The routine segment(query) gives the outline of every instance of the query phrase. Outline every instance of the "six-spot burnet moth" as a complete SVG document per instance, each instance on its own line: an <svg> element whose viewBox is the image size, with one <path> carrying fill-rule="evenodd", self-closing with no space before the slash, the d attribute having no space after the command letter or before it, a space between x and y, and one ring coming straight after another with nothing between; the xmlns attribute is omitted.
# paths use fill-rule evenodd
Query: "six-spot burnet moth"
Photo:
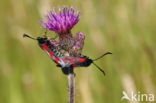
<svg viewBox="0 0 156 103"><path fill-rule="evenodd" d="M69 68L80 67L87 67L91 65L91 64L95 65L98 69L99 70L105 75L104 69L103 71L99 66L94 63L94 61L95 61L105 56L105 55L112 54L111 52L107 52L102 55L96 59L93 60L86 56L82 55L79 57L69 56L65 56L60 52L58 47L55 45L54 44L53 39L46 36L34 38L29 36L30 35L24 34L23 33L23 37L27 37L33 39L33 40L37 40L39 45L41 49L45 51L49 56L57 65L57 66L61 68L61 69L64 74L68 74Z"/></svg>

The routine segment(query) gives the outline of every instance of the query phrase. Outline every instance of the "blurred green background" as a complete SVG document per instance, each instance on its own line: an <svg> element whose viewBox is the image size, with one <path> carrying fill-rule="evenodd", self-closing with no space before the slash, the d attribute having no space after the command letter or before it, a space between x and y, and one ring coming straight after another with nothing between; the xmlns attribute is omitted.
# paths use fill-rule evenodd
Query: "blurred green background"
<svg viewBox="0 0 156 103"><path fill-rule="evenodd" d="M22 38L22 34L25 33L32 35L34 37L40 36L44 34L41 24L39 22L51 8L58 8L62 6L72 6L81 12L81 21L73 28L73 33L79 32L83 32L87 35L84 48L83 53L91 58L95 58L108 51L113 52L113 55L106 56L95 63L105 70L106 76L104 77L93 65L87 68L78 68L75 70L76 74L76 103L129 103L129 101L121 101L122 91L129 93L134 92L148 93L156 94L156 79L155 75L156 71L156 14L156 0L1 0L0 3L0 103L67 103L68 99L67 92L67 76L63 75L59 68L55 67L55 65L48 57L38 46L36 42L30 39ZM48 35L54 38L55 33L49 31ZM141 103L139 102L133 102L136 103ZM143 103L148 103L146 102L140 102Z"/></svg>

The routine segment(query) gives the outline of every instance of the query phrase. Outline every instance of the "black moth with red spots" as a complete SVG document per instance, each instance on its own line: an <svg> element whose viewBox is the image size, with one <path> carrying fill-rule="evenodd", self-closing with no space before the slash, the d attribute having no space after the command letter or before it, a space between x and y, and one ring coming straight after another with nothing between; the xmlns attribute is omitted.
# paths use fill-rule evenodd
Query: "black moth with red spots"
<svg viewBox="0 0 156 103"><path fill-rule="evenodd" d="M95 61L99 59L108 54L113 54L110 52L108 52L104 54L98 58L94 60L93 60L86 56L82 55L79 57L69 56L65 56L58 50L61 50L50 41L53 39L46 37L47 36L41 37L33 38L29 36L26 34L24 34L23 37L27 37L38 41L38 43L41 49L45 51L49 56L57 65L57 66L61 68L61 69L64 74L68 74L70 72L68 71L73 71L74 66L75 67L87 67L91 65L92 64L94 64L105 76L105 72L97 65L92 61ZM70 70L68 69L72 69L73 70Z"/></svg>

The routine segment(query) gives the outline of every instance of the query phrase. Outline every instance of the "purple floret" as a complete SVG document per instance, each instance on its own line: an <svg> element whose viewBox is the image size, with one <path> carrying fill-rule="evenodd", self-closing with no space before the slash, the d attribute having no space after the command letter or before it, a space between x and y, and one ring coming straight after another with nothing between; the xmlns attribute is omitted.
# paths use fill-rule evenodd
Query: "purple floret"
<svg viewBox="0 0 156 103"><path fill-rule="evenodd" d="M75 25L78 23L80 15L79 16L79 12L77 12L74 8L70 8L64 7L63 9L62 7L58 13L54 11L55 10L49 12L49 14L45 17L47 17L47 21L45 22L46 21L41 21L41 22L44 26L44 28L55 32L59 34L66 33L70 33L71 30L74 26Z"/></svg>

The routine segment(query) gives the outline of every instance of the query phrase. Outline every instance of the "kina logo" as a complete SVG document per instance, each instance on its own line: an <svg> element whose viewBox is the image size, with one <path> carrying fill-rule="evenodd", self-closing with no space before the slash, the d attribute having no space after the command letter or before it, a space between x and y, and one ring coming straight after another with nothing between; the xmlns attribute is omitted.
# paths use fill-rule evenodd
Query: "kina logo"
<svg viewBox="0 0 156 103"><path fill-rule="evenodd" d="M153 94L145 94L144 92L144 94L140 92L135 93L132 91L129 95L124 91L122 92L123 96L122 95L121 100L135 101L146 101L150 102L155 101L155 95Z"/></svg>

